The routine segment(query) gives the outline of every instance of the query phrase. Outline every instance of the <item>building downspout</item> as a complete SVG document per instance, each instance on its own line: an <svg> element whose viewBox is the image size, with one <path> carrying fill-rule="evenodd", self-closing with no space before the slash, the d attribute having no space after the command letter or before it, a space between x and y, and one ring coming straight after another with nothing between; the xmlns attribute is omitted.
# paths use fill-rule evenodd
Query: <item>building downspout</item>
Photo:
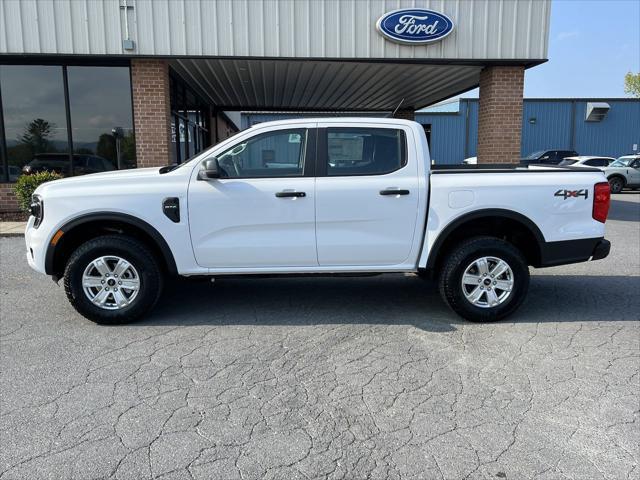
<svg viewBox="0 0 640 480"><path fill-rule="evenodd" d="M465 132L464 155L464 159L469 158L469 106L469 102L468 100L464 100L465 110Z"/></svg>

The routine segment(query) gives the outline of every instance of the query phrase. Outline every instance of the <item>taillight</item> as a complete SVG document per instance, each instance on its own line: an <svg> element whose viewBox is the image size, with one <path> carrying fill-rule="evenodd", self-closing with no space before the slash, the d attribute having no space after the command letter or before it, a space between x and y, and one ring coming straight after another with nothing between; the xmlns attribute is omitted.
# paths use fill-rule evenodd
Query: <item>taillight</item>
<svg viewBox="0 0 640 480"><path fill-rule="evenodd" d="M593 219L603 223L606 221L610 205L610 187L608 182L594 184L594 198L592 215Z"/></svg>

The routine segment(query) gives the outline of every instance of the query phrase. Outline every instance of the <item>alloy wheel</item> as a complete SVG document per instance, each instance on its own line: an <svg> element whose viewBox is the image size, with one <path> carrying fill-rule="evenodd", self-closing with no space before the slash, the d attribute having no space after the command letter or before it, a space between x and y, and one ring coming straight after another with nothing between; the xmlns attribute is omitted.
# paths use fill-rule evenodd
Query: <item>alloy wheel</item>
<svg viewBox="0 0 640 480"><path fill-rule="evenodd" d="M514 287L514 275L512 270L508 263L498 257L486 256L477 259L470 263L465 270L462 279L461 285L465 296L468 301L475 306L482 308L491 308L504 303L509 297Z"/></svg>
<svg viewBox="0 0 640 480"><path fill-rule="evenodd" d="M134 301L140 290L141 283L139 274L133 265L123 258L116 256L102 256L91 261L83 272L82 283L83 290L88 299L95 305L105 310L118 310L126 307Z"/></svg>

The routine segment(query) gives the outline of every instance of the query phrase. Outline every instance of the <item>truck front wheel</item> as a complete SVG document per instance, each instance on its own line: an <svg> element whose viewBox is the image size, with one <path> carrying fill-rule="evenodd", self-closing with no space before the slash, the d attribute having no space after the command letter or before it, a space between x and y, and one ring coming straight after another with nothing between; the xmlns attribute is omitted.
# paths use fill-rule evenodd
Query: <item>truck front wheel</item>
<svg viewBox="0 0 640 480"><path fill-rule="evenodd" d="M458 314L469 321L480 322L488 322L502 319L514 312L523 302L529 286L529 272L527 264L521 252L509 242L493 237L476 237L463 242L449 252L440 273L439 285L441 294L446 303Z"/></svg>
<svg viewBox="0 0 640 480"><path fill-rule="evenodd" d="M64 285L67 297L74 308L83 316L97 323L104 324L114 324L131 322L148 312L159 299L163 283L162 272L154 256L144 244L133 238L120 235L109 235L92 239L81 245L71 256L66 266L64 277Z"/></svg>

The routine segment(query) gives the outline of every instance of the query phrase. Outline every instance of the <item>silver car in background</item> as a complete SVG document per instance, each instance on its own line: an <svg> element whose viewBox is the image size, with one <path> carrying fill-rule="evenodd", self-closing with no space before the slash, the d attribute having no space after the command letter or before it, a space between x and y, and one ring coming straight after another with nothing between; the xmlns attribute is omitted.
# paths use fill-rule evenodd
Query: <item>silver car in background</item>
<svg viewBox="0 0 640 480"><path fill-rule="evenodd" d="M611 193L620 193L625 188L637 189L640 188L640 154L634 154L621 156L607 167L602 168L610 185Z"/></svg>

